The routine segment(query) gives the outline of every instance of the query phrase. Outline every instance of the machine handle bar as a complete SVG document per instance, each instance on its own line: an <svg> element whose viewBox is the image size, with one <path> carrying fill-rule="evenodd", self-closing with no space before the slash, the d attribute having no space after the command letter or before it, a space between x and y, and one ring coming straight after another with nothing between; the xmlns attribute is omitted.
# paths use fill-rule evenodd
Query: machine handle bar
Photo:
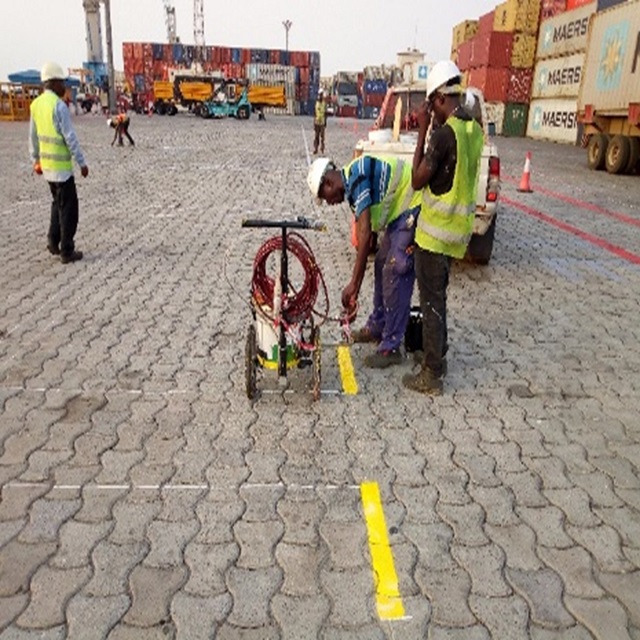
<svg viewBox="0 0 640 640"><path fill-rule="evenodd" d="M265 228L298 229L308 229L322 231L326 230L326 226L324 222L311 220L299 215L295 220L286 220L276 221L260 219L244 219L241 224L242 227Z"/></svg>

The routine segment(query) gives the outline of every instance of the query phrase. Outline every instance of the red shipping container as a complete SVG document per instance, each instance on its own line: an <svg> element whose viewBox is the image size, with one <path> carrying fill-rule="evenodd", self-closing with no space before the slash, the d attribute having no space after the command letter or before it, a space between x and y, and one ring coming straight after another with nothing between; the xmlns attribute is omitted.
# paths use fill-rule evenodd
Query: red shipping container
<svg viewBox="0 0 640 640"><path fill-rule="evenodd" d="M169 64L173 63L173 45L169 44L164 44L163 47L163 59L165 63Z"/></svg>
<svg viewBox="0 0 640 640"><path fill-rule="evenodd" d="M134 43L132 44L133 52L133 58L141 60L143 57L143 43Z"/></svg>
<svg viewBox="0 0 640 640"><path fill-rule="evenodd" d="M478 29L477 34L483 34L490 33L493 29L494 25L495 11L492 11L483 15L479 18L478 25Z"/></svg>
<svg viewBox="0 0 640 640"><path fill-rule="evenodd" d="M590 3L591 2L593 2L593 0L567 0L566 9L568 10L575 9Z"/></svg>
<svg viewBox="0 0 640 640"><path fill-rule="evenodd" d="M460 70L464 71L468 70L471 66L471 58L473 43L473 38L461 44L460 44L457 50L458 55L458 59L457 63Z"/></svg>
<svg viewBox="0 0 640 640"><path fill-rule="evenodd" d="M122 48L123 54L123 58L124 60L133 58L134 57L133 50L133 44L131 43L123 43Z"/></svg>
<svg viewBox="0 0 640 640"><path fill-rule="evenodd" d="M542 20L553 17L565 11L566 9L566 4L567 0L542 0L541 11L541 18Z"/></svg>
<svg viewBox="0 0 640 640"><path fill-rule="evenodd" d="M134 74L143 74L144 70L144 66L142 58L135 58L132 62L132 70Z"/></svg>
<svg viewBox="0 0 640 640"><path fill-rule="evenodd" d="M241 51L241 61L243 65L250 64L251 64L252 60L252 54L251 49L243 48Z"/></svg>
<svg viewBox="0 0 640 640"><path fill-rule="evenodd" d="M496 68L505 68L510 67L511 63L513 40L513 33L492 31L488 33L478 34L472 39L471 62L471 67L475 67L488 66Z"/></svg>
<svg viewBox="0 0 640 640"><path fill-rule="evenodd" d="M153 60L153 48L151 43L144 43L143 46L143 57L145 60Z"/></svg>
<svg viewBox="0 0 640 640"><path fill-rule="evenodd" d="M505 68L495 68L484 66L482 67L472 68L469 73L468 86L480 89L483 93L485 100L493 102L506 102L510 75L510 70Z"/></svg>
<svg viewBox="0 0 640 640"><path fill-rule="evenodd" d="M381 108L385 98L386 94L382 93L368 93L364 95L364 106Z"/></svg>
<svg viewBox="0 0 640 640"><path fill-rule="evenodd" d="M507 92L507 102L528 103L530 99L533 77L533 69L512 69L510 72L509 82Z"/></svg>

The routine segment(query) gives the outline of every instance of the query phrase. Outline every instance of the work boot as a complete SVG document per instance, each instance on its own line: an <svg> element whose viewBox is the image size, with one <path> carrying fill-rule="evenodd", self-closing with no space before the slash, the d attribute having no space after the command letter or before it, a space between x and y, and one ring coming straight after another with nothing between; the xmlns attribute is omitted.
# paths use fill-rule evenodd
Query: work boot
<svg viewBox="0 0 640 640"><path fill-rule="evenodd" d="M402 378L402 382L405 387L416 392L429 395L441 395L443 391L443 383L442 378L437 376L429 368L422 368L420 372L416 374L407 374Z"/></svg>
<svg viewBox="0 0 640 640"><path fill-rule="evenodd" d="M82 251L74 251L70 254L61 255L61 262L64 264L81 260L83 257Z"/></svg>
<svg viewBox="0 0 640 640"><path fill-rule="evenodd" d="M53 255L60 255L60 249L57 245L47 244L47 248L49 252Z"/></svg>
<svg viewBox="0 0 640 640"><path fill-rule="evenodd" d="M413 357L415 365L422 365L424 358L424 353L421 349L417 351L415 351ZM442 372L440 376L444 378L447 375L448 367L446 358L442 358L441 363L441 370Z"/></svg>
<svg viewBox="0 0 640 640"><path fill-rule="evenodd" d="M364 365L370 368L381 369L394 365L402 363L402 356L399 350L392 350L388 351L379 351L364 358Z"/></svg>
<svg viewBox="0 0 640 640"><path fill-rule="evenodd" d="M374 336L368 327L364 327L356 330L351 334L352 341L355 343L380 343L380 337Z"/></svg>

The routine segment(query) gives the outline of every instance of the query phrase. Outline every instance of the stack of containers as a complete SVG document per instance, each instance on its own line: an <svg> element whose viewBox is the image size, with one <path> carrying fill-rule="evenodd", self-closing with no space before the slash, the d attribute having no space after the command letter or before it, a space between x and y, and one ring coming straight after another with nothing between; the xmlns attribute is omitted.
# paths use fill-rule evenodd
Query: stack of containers
<svg viewBox="0 0 640 640"><path fill-rule="evenodd" d="M475 36L478 31L478 20L466 20L454 26L452 34L452 39L451 58L454 62L458 63L458 48L464 43L468 41Z"/></svg>
<svg viewBox="0 0 640 640"><path fill-rule="evenodd" d="M577 101L588 39L588 30L590 18L596 10L596 3L592 1L587 4L574 0L568 0L572 5L579 4L583 5L548 18L541 23L536 58L536 62L527 130L527 137L575 144L578 138Z"/></svg>
<svg viewBox="0 0 640 640"><path fill-rule="evenodd" d="M296 85L295 80L296 76L294 67L277 64L248 63L245 68L245 75L252 85L263 86L284 86L287 105L285 109L280 109L272 107L264 109L266 113L296 115Z"/></svg>
<svg viewBox="0 0 640 640"><path fill-rule="evenodd" d="M559 14L565 11L567 7L567 0L542 0L541 7L541 14L540 16L541 20L545 20L549 18L554 17Z"/></svg>
<svg viewBox="0 0 640 640"><path fill-rule="evenodd" d="M385 97L388 87L387 81L385 80L383 69L379 67L368 66L364 68L361 87L362 105L357 117L367 119L375 119L379 112Z"/></svg>
<svg viewBox="0 0 640 640"><path fill-rule="evenodd" d="M170 80L175 71L195 69L198 61L203 73L209 75L221 75L227 78L242 79L253 73L264 84L267 78L278 79L275 86L284 85L288 108L277 111L281 113L313 114L320 83L320 53L313 51L292 51L213 46L206 46L201 53L193 45L128 42L123 44L123 54L125 78L132 91L139 94L152 94L154 80Z"/></svg>
<svg viewBox="0 0 640 640"><path fill-rule="evenodd" d="M479 21L478 32L470 41L468 86L475 87L482 91L485 99L489 120L494 123L496 133L501 134L510 75L513 41L513 33L509 31L494 31L495 18L495 10L480 17Z"/></svg>
<svg viewBox="0 0 640 640"><path fill-rule="evenodd" d="M527 121L528 105L530 99L540 14L540 0L508 0L495 8L494 30L513 34L513 40L510 65L508 77L502 129L503 136L525 136Z"/></svg>

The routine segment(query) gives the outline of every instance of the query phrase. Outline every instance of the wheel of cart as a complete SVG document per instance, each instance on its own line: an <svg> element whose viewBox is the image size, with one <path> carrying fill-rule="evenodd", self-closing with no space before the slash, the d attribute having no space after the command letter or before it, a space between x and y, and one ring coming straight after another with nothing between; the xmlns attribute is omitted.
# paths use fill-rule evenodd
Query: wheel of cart
<svg viewBox="0 0 640 640"><path fill-rule="evenodd" d="M287 374L290 369L312 367L311 389L314 400L318 400L321 392L321 353L320 328L314 318L315 311L314 306L321 286L326 300L325 319L328 312L328 293L322 275L310 246L297 230L325 230L325 224L299 217L293 220L276 221L257 219L243 220L242 228L278 228L282 233L266 241L259 249L254 260L251 294L251 305L253 320L247 331L245 350L245 383L247 396L251 401L258 397L258 370L276 370L281 386L287 386ZM304 282L297 288L291 280L289 266L290 255L295 256L301 264L304 274ZM267 260L272 253L276 254L276 274L273 278L267 274Z"/></svg>

